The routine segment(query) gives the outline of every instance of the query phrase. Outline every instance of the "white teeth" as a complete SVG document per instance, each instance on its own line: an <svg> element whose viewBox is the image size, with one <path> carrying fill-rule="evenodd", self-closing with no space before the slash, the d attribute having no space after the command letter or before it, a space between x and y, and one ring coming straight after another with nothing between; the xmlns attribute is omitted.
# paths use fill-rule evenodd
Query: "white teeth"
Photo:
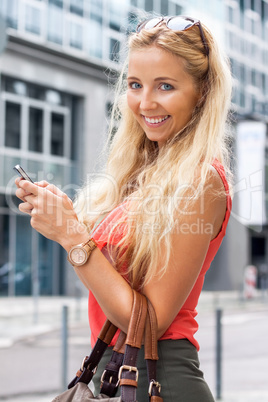
<svg viewBox="0 0 268 402"><path fill-rule="evenodd" d="M146 121L149 123L154 124L160 123L161 122L167 119L168 117L168 115L166 116L165 117L161 119L162 118L156 119L158 118L149 118L145 116L144 116Z"/></svg>

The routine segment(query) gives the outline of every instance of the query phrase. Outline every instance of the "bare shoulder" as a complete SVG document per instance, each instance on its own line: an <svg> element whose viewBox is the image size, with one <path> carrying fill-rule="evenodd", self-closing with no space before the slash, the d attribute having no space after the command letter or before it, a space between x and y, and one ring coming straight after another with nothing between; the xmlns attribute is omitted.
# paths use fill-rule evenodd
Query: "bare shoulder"
<svg viewBox="0 0 268 402"><path fill-rule="evenodd" d="M226 190L223 183L222 179L216 169L212 166L210 166L207 179L205 191L205 196L207 207L207 211L212 213L214 222L213 238L216 237L220 230L225 217L227 204Z"/></svg>
<svg viewBox="0 0 268 402"><path fill-rule="evenodd" d="M201 168L197 171L195 176L197 185L196 188L198 187L200 190L200 196L203 197L207 197L216 201L225 200L226 198L226 189L225 189L223 181L220 175L214 166L210 165L209 164L208 171L208 172L206 176L205 182L201 182Z"/></svg>
<svg viewBox="0 0 268 402"><path fill-rule="evenodd" d="M225 191L225 190L223 182L218 172L214 166L210 165L209 167L208 176L208 183L212 185L215 190L219 190L219 191L223 190L224 193Z"/></svg>

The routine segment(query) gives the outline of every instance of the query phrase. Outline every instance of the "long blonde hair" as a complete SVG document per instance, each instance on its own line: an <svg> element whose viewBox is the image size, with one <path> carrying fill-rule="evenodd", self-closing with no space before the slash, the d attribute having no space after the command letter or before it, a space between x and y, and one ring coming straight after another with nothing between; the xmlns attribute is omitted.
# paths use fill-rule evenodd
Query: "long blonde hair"
<svg viewBox="0 0 268 402"><path fill-rule="evenodd" d="M128 106L126 96L127 89L126 82L128 60L127 58L117 84L116 93L110 127L110 148L106 168L101 178L85 185L78 195L76 202L76 209L79 220L85 224L90 232L102 215L109 212L117 206L125 202L125 213L121 220L119 215L113 229L119 228L124 220L128 219L128 228L119 244L114 265L119 270L127 264L128 279L133 287L138 288L166 270L171 251L171 230L180 216L177 203L192 185L195 190L190 201L194 200L200 190L199 183L205 183L212 161L216 158L224 165L227 177L231 177L229 166L229 149L227 119L231 98L231 75L228 60L219 49L215 40L207 27L203 26L205 37L209 47L209 57L206 55L198 27L193 27L187 31L177 32L168 29L165 24L161 24L150 30L143 29L139 34L131 34L128 41L128 51L141 50L151 46L157 46L184 59L186 72L192 76L196 85L202 96L195 109L192 118L185 128L168 141L160 150L157 144L148 139Z"/></svg>

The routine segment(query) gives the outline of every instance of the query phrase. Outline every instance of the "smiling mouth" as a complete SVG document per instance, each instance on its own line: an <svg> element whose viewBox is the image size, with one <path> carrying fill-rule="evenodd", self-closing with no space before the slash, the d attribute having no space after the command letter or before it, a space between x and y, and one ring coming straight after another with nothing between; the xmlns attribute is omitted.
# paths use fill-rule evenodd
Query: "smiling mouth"
<svg viewBox="0 0 268 402"><path fill-rule="evenodd" d="M166 121L166 120L171 116L167 115L163 117L155 117L153 118L147 117L143 115L141 116L144 118L145 122L151 126L152 125L158 125Z"/></svg>

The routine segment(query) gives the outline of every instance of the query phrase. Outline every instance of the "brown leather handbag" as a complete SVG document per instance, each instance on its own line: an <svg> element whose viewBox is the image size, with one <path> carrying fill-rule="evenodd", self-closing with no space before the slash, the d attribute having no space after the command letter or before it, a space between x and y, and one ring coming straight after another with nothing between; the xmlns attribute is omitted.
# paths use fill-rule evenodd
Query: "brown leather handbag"
<svg viewBox="0 0 268 402"><path fill-rule="evenodd" d="M144 339L145 356L147 367L147 373L149 382L148 393L148 400L151 402L164 402L160 395L161 386L156 380L156 364L158 359L157 342L157 322L155 312L153 307L149 300L143 295L133 290L134 297L133 302L132 312L127 335L121 332L114 348L111 359L107 364L101 378L101 389L99 395L94 396L88 386L106 349L117 331L117 327L107 320L104 325L98 337L98 339L90 355L84 358L81 369L78 370L76 376L68 386L68 390L54 398L52 402L88 402L99 400L106 402L136 402L136 389L138 385L138 378L137 359L139 350ZM121 396L115 397L119 385L120 386Z"/></svg>

